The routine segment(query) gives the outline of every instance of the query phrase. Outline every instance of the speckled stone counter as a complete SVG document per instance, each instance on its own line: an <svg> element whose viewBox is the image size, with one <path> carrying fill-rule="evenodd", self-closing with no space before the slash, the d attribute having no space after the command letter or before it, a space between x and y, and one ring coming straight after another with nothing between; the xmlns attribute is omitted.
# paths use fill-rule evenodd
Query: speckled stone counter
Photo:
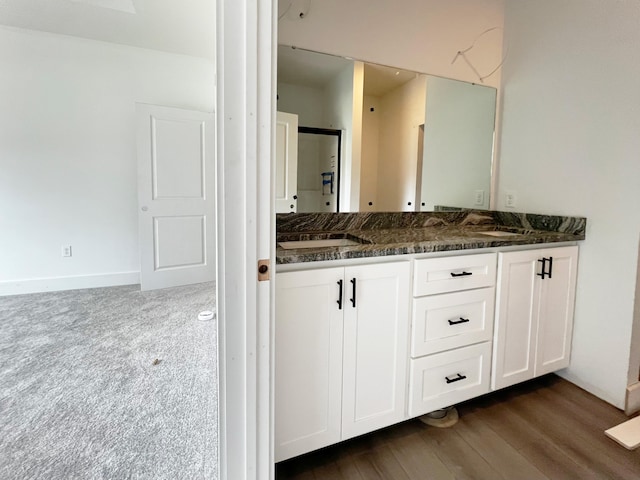
<svg viewBox="0 0 640 480"><path fill-rule="evenodd" d="M571 217L479 210L467 210L451 212L340 213L328 213L278 214L276 220L277 242L333 238L339 237L354 240L357 244L348 246L292 249L285 250L278 245L276 251L276 264L283 264L435 252L560 242L571 242L585 239L586 219L582 217ZM485 233L494 231L512 234L504 237L495 237Z"/></svg>

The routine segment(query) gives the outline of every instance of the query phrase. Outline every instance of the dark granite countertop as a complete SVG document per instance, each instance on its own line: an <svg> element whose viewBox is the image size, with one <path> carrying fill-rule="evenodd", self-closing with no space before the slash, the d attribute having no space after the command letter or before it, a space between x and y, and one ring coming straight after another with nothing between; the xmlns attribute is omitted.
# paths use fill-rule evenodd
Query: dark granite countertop
<svg viewBox="0 0 640 480"><path fill-rule="evenodd" d="M276 249L276 264L285 264L396 255L462 250L562 242L573 242L585 239L586 219L579 217L566 217L485 211L464 211L460 212L431 212L324 214L291 214L277 215L277 242L334 238L346 238L356 241L354 246L284 249L278 245ZM495 237L482 232L495 232L505 232L510 235Z"/></svg>

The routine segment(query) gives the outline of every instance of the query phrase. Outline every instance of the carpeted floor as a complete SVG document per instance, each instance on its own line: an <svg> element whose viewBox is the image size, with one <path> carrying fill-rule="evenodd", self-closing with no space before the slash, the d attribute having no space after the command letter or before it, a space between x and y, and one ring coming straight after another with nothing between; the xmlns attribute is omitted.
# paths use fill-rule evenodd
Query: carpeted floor
<svg viewBox="0 0 640 480"><path fill-rule="evenodd" d="M141 293L138 286L129 286L0 297L0 480L57 479L217 479L217 384L216 321L199 321L196 316L201 310L215 310L215 286L210 283Z"/></svg>

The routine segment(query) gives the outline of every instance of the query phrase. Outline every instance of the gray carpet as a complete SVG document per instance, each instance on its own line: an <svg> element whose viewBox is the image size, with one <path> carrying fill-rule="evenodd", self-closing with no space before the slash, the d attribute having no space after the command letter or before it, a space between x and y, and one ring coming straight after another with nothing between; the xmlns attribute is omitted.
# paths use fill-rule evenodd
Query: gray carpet
<svg viewBox="0 0 640 480"><path fill-rule="evenodd" d="M217 479L217 416L216 321L199 321L196 315L203 310L215 310L215 286L210 283L141 293L138 286L131 286L0 297L0 479Z"/></svg>

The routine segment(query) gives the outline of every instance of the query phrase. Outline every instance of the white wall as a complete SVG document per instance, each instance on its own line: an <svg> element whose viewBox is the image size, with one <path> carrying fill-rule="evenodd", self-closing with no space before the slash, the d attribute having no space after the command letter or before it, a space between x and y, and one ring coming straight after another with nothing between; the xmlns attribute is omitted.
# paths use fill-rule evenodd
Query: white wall
<svg viewBox="0 0 640 480"><path fill-rule="evenodd" d="M379 97L365 95L363 99L362 126L361 171L360 186L360 194L359 211L363 212L370 211L376 211L377 205L378 159L379 159L379 128L381 111L380 110L380 101Z"/></svg>
<svg viewBox="0 0 640 480"><path fill-rule="evenodd" d="M433 210L435 205L472 208L489 208L496 100L496 92L494 88L430 76L427 82L426 115L421 186L422 184L421 200L424 204L422 210ZM482 191L483 202L476 203L475 192Z"/></svg>
<svg viewBox="0 0 640 480"><path fill-rule="evenodd" d="M313 127L326 127L324 116L325 95L323 89L280 82L277 87L278 96L277 107L278 111L297 114L300 126Z"/></svg>
<svg viewBox="0 0 640 480"><path fill-rule="evenodd" d="M381 111L379 144L380 148L378 170L378 211L415 211L416 179L420 125L425 123L425 102L427 90L426 75L420 75L400 87L395 89L381 97Z"/></svg>
<svg viewBox="0 0 640 480"><path fill-rule="evenodd" d="M505 47L510 53L503 72L503 114L498 207L504 208L503 195L508 190L517 193L517 210L555 214L582 215L588 218L587 239L581 246L571 367L563 373L570 380L619 407L623 407L629 357L640 230L640 90L637 85L640 74L640 2L609 0L515 0L507 3L505 19Z"/></svg>
<svg viewBox="0 0 640 480"><path fill-rule="evenodd" d="M343 149L340 184L340 211L357 211L359 194L361 131L363 67L359 61L343 69L339 74L335 76L325 90L325 119L329 128L343 130Z"/></svg>
<svg viewBox="0 0 640 480"><path fill-rule="evenodd" d="M321 138L316 135L312 135L298 134L298 155L297 194L298 198L297 203L297 212L316 212L321 211L320 197L321 189L321 168L320 164L321 146Z"/></svg>
<svg viewBox="0 0 640 480"><path fill-rule="evenodd" d="M299 0L279 0L278 43L296 46L326 53L353 57L360 60L473 82L480 81L471 68L461 59L451 63L457 52L467 48L487 29L503 26L503 0L406 0L396 3L386 1L354 0L323 0L319 1ZM502 57L502 30L498 29L488 33L477 40L475 47L466 55L483 77L500 65ZM499 86L499 72L485 81L487 85ZM305 18L300 19L300 12L306 12Z"/></svg>
<svg viewBox="0 0 640 480"><path fill-rule="evenodd" d="M63 36L18 29L0 28L0 142L0 288L0 294L70 287L136 282L139 269L137 230L137 175L135 125L135 103L139 102L210 111L214 108L214 63L207 60ZM73 257L62 259L60 247L65 244L73 245Z"/></svg>

